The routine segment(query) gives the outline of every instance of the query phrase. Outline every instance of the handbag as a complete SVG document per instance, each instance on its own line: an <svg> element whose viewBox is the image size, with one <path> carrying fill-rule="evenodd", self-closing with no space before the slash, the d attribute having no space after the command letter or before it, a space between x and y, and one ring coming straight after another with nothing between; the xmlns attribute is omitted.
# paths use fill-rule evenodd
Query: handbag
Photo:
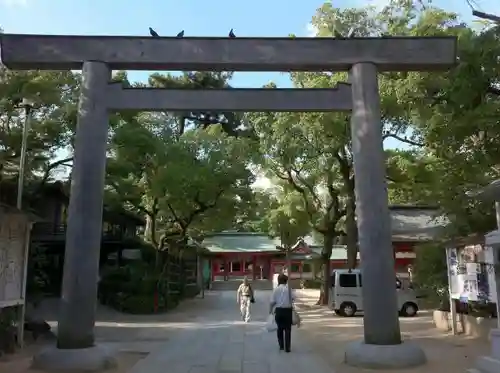
<svg viewBox="0 0 500 373"><path fill-rule="evenodd" d="M268 317L266 324L266 330L269 332L273 332L277 330L277 325L275 321L275 318L273 314L270 314Z"/></svg>
<svg viewBox="0 0 500 373"><path fill-rule="evenodd" d="M255 303L254 293L253 288L249 285L248 285L249 287L251 296L250 297L250 303Z"/></svg>
<svg viewBox="0 0 500 373"><path fill-rule="evenodd" d="M288 292L290 304L292 308L292 325L294 325L298 327L300 327L301 320L300 316L295 309L293 304L292 291L290 286L288 284Z"/></svg>

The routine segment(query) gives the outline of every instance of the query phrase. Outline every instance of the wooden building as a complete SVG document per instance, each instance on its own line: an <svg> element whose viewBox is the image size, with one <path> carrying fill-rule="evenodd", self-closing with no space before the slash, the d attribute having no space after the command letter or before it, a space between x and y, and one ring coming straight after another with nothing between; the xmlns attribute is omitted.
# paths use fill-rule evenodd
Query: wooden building
<svg viewBox="0 0 500 373"><path fill-rule="evenodd" d="M286 263L286 258L281 246L279 239L269 237L262 233L227 231L207 236L201 244L208 250L211 260L211 281L239 279L245 276L255 280L260 279L267 280L271 279L273 274L282 270ZM416 257L415 246L421 243L434 240L440 233L446 222L443 218L437 216L437 208L417 206L391 206L392 232L396 272L403 277L407 276L409 267ZM291 267L288 271L292 278L312 278L319 269L314 267L318 265L322 247L320 243L316 242L310 237L305 237L303 245L297 246L291 256ZM333 247L330 263L331 268L345 268L347 259L346 246L338 245Z"/></svg>
<svg viewBox="0 0 500 373"><path fill-rule="evenodd" d="M62 277L66 232L67 211L69 203L68 185L62 182L51 182L41 185L27 184L23 198L23 210L29 211L37 216L37 220L34 224L31 231L31 247L30 258L45 258L41 260L37 260L36 265L38 269L48 274L44 291L57 294L60 290ZM105 263L111 255L116 257L119 262L125 249L136 249L139 245L138 234L143 228L146 222L143 218L122 209L104 206L103 215L101 249L101 265ZM17 190L16 181L3 181L0 185L0 202L11 206L15 205Z"/></svg>

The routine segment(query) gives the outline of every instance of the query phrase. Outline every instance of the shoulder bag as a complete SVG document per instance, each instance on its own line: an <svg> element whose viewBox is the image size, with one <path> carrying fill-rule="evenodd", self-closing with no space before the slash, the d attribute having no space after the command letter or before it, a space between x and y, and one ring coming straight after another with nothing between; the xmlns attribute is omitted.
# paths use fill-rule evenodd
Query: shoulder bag
<svg viewBox="0 0 500 373"><path fill-rule="evenodd" d="M248 287L249 285L250 295L250 301L251 303L255 303L255 300L254 293L253 289L249 283Z"/></svg>
<svg viewBox="0 0 500 373"><path fill-rule="evenodd" d="M288 286L288 292L290 304L292 308L292 325L299 327L301 322L300 316L297 312L294 307L292 293L291 287L290 285L286 285Z"/></svg>

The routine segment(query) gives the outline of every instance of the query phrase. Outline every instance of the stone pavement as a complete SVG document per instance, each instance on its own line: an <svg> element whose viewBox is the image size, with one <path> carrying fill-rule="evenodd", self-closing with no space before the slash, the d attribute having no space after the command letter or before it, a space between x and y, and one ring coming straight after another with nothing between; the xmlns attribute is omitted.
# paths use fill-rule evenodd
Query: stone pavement
<svg viewBox="0 0 500 373"><path fill-rule="evenodd" d="M400 324L403 339L419 345L425 352L428 360L427 364L416 368L403 370L391 370L391 373L421 373L466 372L467 368L474 367L476 358L490 352L490 343L481 339L441 332L433 326L431 311L423 311L415 318L400 317ZM347 366L344 362L345 347L349 342L363 339L363 317L346 318L335 316L330 309L313 305L319 297L319 291L309 290L298 290L297 292L301 308L300 312L303 323L301 329L303 337L317 353L321 355L332 371L339 373L357 373L374 371Z"/></svg>
<svg viewBox="0 0 500 373"><path fill-rule="evenodd" d="M241 321L234 292L221 292L209 295L210 299L200 300L195 311L191 310L192 316L189 322L179 323L172 329L168 340L159 346L131 369L130 373L191 373L300 373L311 370L315 373L331 373L332 371L321 357L315 353L303 337L300 329L293 328L292 337L292 353L280 352L277 345L275 333L268 333L264 328L268 313L269 291L258 291L256 295L256 301L252 309L252 320L247 324Z"/></svg>

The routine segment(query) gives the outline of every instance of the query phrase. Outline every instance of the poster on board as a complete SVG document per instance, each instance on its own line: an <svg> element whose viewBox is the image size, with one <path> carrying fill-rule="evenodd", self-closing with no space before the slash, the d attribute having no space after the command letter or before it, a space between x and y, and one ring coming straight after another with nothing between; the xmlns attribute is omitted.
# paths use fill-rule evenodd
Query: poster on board
<svg viewBox="0 0 500 373"><path fill-rule="evenodd" d="M487 275L485 272L485 265L481 258L485 255L484 250L474 247L474 250L455 249L447 249L447 260L449 275L449 281L450 295L452 299L458 299L464 302L473 301L482 301L491 302Z"/></svg>

